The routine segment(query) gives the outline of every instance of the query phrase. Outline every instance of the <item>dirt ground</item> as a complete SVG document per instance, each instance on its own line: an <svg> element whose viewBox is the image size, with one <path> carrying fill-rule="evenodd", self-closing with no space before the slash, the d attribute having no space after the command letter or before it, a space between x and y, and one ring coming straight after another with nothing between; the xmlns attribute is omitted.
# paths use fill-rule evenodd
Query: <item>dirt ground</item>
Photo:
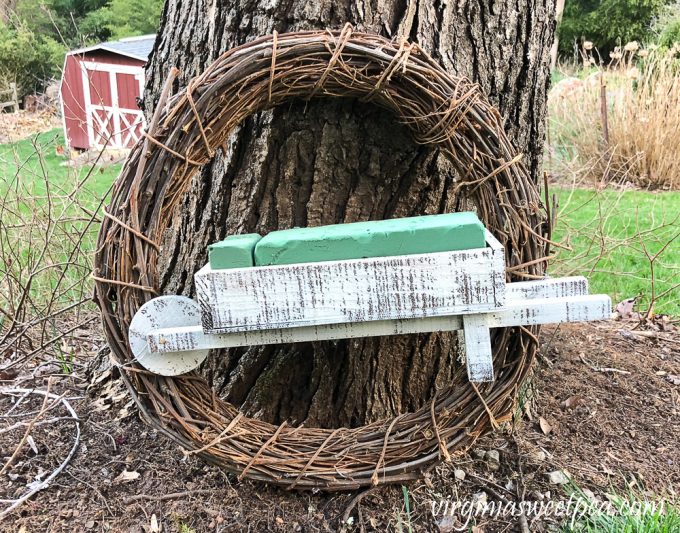
<svg viewBox="0 0 680 533"><path fill-rule="evenodd" d="M290 531L457 531L492 532L553 530L565 519L524 513L520 516L473 517L466 523L466 514L433 512L438 502L535 502L567 499L574 485L596 500L606 499L608 493L634 494L651 499L678 498L680 480L680 335L675 332L637 331L632 321L546 327L542 332L542 352L534 379L520 395L517 422L481 439L464 458L438 467L428 479L401 487L381 487L357 493L335 494L291 492L248 481L243 482L182 452L180 448L142 423L124 388L106 372L97 376L100 382L93 390L78 370L64 375L58 367L38 368L37 377L16 377L11 381L0 382L0 387L24 387L45 390L50 379L50 390L64 397L80 416L82 432L77 453L51 484L0 522L0 531L42 532L119 531L143 532ZM29 422L44 405L44 397L27 395L20 407L10 412L18 394L0 396L0 413L6 413L0 423L0 452L3 466L10 459L23 435L32 435L0 477L0 512L33 481L45 479L64 459L74 444L75 424L62 406L55 407L41 419L57 418L53 423L6 430L18 421Z"/></svg>

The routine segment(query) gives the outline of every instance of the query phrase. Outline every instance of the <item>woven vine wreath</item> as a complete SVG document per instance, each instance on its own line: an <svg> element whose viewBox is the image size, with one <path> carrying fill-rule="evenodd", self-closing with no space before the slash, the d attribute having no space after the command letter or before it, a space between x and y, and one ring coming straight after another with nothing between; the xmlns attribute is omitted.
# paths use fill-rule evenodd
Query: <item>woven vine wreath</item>
<svg viewBox="0 0 680 533"><path fill-rule="evenodd" d="M452 382L417 411L354 428L322 429L275 425L244 416L236 407L220 399L197 372L172 378L151 374L134 361L127 343L129 321L141 305L158 294L160 245L176 206L201 167L209 162L234 128L251 114L296 99L319 97L345 97L363 99L389 111L410 128L416 141L440 149L454 163L467 195L477 207L479 217L505 247L509 280L543 278L549 236L538 191L504 132L499 114L471 81L449 75L415 43L392 42L375 35L354 33L349 25L341 31L304 32L265 36L224 54L176 95L168 96L171 83L167 83L147 134L133 149L114 188L113 197L101 227L95 261L96 300L101 308L106 336L123 378L146 420L188 450L243 477L294 487L339 490L417 479L442 460L450 460L471 445L477 437L511 416L518 387L528 373L537 347L536 328L495 329L493 344L496 381L478 387L468 381L463 367L457 372Z"/></svg>

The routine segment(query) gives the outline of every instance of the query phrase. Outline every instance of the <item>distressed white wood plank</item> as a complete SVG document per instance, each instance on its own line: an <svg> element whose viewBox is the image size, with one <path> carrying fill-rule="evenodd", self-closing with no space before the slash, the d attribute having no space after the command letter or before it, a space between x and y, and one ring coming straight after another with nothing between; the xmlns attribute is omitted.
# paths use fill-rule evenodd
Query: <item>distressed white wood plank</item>
<svg viewBox="0 0 680 533"><path fill-rule="evenodd" d="M587 279L581 276L572 276L574 277L552 278L547 278L543 280L518 282L510 283L506 285L506 296L508 300L513 299L517 300L528 299L570 297L574 296L587 295L589 292L589 287Z"/></svg>
<svg viewBox="0 0 680 533"><path fill-rule="evenodd" d="M314 263L236 269L212 270L208 264L195 275L195 284L203 318L203 327L206 333L219 333L395 319L421 318L484 311L501 307L505 301L504 265L502 248L490 246L473 250Z"/></svg>
<svg viewBox="0 0 680 533"><path fill-rule="evenodd" d="M470 315L463 315L463 335L468 379L472 382L489 382L494 380L493 363L490 334L487 318L487 314L472 314Z"/></svg>
<svg viewBox="0 0 680 533"><path fill-rule="evenodd" d="M391 320L311 326L218 334L205 334L200 326L179 327L153 330L148 336L150 352L166 352L303 342L442 331L462 330L463 324L462 315L418 319ZM529 300L509 300L505 309L485 314L489 328L568 322L603 320L611 318L611 299L605 295L579 295L568 298L549 298Z"/></svg>

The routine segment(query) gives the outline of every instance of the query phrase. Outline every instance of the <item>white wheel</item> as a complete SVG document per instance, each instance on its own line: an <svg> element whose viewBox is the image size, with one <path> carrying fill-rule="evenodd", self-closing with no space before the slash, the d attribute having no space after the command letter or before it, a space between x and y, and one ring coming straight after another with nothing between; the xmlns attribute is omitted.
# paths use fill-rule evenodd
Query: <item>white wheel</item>
<svg viewBox="0 0 680 533"><path fill-rule="evenodd" d="M186 373L198 367L207 357L209 350L201 350L159 353L152 353L149 348L147 338L150 331L154 329L188 326L197 326L201 324L201 313L199 305L193 300L184 296L168 295L155 298L144 304L136 313L130 323L129 332L129 343L135 359L145 368L152 372L166 376L174 376Z"/></svg>

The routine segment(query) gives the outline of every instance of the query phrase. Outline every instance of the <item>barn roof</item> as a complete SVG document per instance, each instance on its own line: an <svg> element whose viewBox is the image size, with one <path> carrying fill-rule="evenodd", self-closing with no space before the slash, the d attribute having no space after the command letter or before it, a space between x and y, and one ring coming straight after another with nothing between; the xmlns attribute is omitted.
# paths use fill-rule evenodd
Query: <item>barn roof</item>
<svg viewBox="0 0 680 533"><path fill-rule="evenodd" d="M118 54L145 62L147 61L153 47L156 38L155 34L136 37L131 37L122 39L115 41L103 42L92 46L71 51L69 55L86 53L98 50L102 50Z"/></svg>

